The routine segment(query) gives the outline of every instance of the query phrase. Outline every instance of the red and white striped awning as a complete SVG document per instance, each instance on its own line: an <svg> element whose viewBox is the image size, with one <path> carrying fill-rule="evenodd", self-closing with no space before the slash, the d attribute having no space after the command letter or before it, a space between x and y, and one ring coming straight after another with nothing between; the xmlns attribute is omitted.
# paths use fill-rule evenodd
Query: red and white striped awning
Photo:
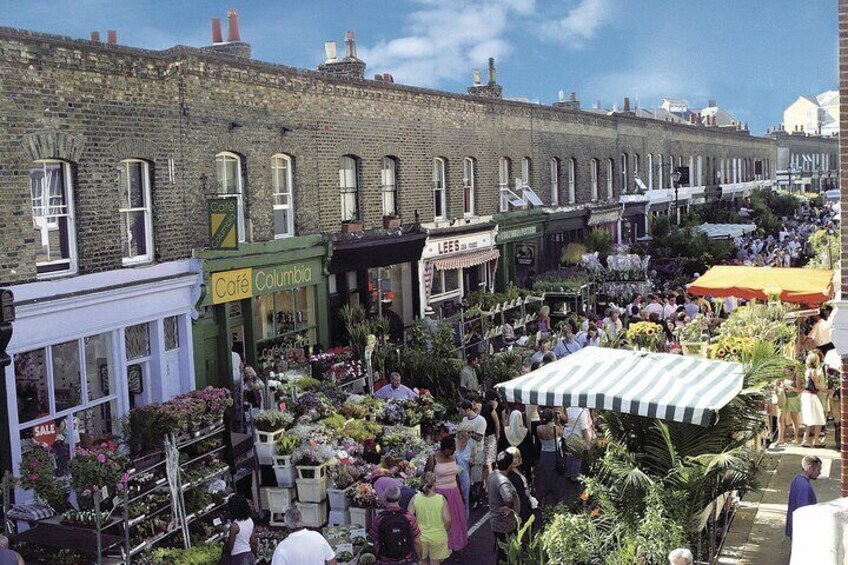
<svg viewBox="0 0 848 565"><path fill-rule="evenodd" d="M441 270L451 270L472 267L498 259L500 254L498 249L492 249L490 250L484 250L460 254L450 257L434 260L432 263L435 268Z"/></svg>

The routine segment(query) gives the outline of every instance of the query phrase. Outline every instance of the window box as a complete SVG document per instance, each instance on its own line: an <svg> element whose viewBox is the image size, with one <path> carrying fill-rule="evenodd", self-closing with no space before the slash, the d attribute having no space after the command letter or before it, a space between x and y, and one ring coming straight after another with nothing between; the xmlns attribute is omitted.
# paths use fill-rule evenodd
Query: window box
<svg viewBox="0 0 848 565"><path fill-rule="evenodd" d="M384 229L390 229L392 230L400 228L402 224L402 217L395 215L393 216L383 216L383 225Z"/></svg>
<svg viewBox="0 0 848 565"><path fill-rule="evenodd" d="M341 223L341 229L342 233L357 233L363 231L364 226L364 222L357 220L346 221Z"/></svg>

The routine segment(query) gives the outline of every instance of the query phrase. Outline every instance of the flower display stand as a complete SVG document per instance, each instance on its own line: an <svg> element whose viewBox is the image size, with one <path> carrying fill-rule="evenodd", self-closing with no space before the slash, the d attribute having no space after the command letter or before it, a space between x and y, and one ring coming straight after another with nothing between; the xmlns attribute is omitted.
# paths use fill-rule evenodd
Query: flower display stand
<svg viewBox="0 0 848 565"><path fill-rule="evenodd" d="M260 498L263 503L267 500L267 507L262 508L278 513L284 513L297 499L297 489L294 487L262 487L262 492Z"/></svg>
<svg viewBox="0 0 848 565"><path fill-rule="evenodd" d="M313 479L326 478L326 464L316 466L302 465L296 465L296 467L299 479Z"/></svg>
<svg viewBox="0 0 848 565"><path fill-rule="evenodd" d="M347 495L350 490L350 486L346 489L328 488L327 492L329 500L330 510L346 511L349 507L349 503Z"/></svg>
<svg viewBox="0 0 848 565"><path fill-rule="evenodd" d="M331 509L329 513L329 525L334 526L343 525L347 525L351 524L351 519L350 512L346 510L335 510Z"/></svg>
<svg viewBox="0 0 848 565"><path fill-rule="evenodd" d="M374 508L366 508L350 507L349 511L350 515L350 524L360 526L366 529L366 532L370 527L374 512Z"/></svg>
<svg viewBox="0 0 848 565"><path fill-rule="evenodd" d="M255 430L255 446L258 459L261 465L272 465L274 462L273 458L276 454L276 440L286 431L283 429L271 432L266 432Z"/></svg>
<svg viewBox="0 0 848 565"><path fill-rule="evenodd" d="M328 506L326 501L322 502L316 503L308 503L300 502L299 505L302 515L303 525L312 528L318 528L323 526L327 523L328 517Z"/></svg>
<svg viewBox="0 0 848 565"><path fill-rule="evenodd" d="M274 471L278 487L293 487L297 478L297 471L295 466L291 464L290 456L285 455L285 456L276 455L272 457Z"/></svg>
<svg viewBox="0 0 848 565"><path fill-rule="evenodd" d="M298 478L296 481L298 500L302 502L308 502L315 503L327 500L328 484L327 478L325 475L323 478L311 479Z"/></svg>

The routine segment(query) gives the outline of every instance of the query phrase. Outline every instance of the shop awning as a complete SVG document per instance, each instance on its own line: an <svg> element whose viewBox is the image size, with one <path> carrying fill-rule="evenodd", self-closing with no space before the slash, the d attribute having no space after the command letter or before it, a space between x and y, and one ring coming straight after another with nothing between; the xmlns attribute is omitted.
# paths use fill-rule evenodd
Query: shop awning
<svg viewBox="0 0 848 565"><path fill-rule="evenodd" d="M473 267L482 264L498 259L500 254L498 249L492 249L460 254L442 259L433 260L433 265L436 269L443 270L450 270Z"/></svg>
<svg viewBox="0 0 848 565"><path fill-rule="evenodd" d="M695 228L703 232L711 239L732 239L756 231L756 224L715 224L705 223Z"/></svg>
<svg viewBox="0 0 848 565"><path fill-rule="evenodd" d="M507 401L553 407L574 406L606 410L705 426L709 426L717 411L729 403L742 390L744 370L742 364L703 359L699 357L595 347L587 347L562 359L542 367L526 375L498 385L503 391Z"/></svg>
<svg viewBox="0 0 848 565"><path fill-rule="evenodd" d="M780 291L781 301L804 304L819 304L831 299L833 295L833 272L829 270L800 268L750 267L742 266L715 266L687 287L689 292L696 295L720 297L733 296L737 298L767 300L766 290L770 293Z"/></svg>

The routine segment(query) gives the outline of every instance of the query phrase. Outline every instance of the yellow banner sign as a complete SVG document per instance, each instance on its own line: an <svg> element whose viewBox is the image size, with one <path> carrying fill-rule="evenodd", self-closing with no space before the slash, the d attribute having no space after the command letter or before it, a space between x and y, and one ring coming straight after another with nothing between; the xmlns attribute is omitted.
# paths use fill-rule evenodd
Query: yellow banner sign
<svg viewBox="0 0 848 565"><path fill-rule="evenodd" d="M225 272L213 273L211 277L212 304L219 304L249 298L253 295L252 268L246 268L244 269L234 270Z"/></svg>

